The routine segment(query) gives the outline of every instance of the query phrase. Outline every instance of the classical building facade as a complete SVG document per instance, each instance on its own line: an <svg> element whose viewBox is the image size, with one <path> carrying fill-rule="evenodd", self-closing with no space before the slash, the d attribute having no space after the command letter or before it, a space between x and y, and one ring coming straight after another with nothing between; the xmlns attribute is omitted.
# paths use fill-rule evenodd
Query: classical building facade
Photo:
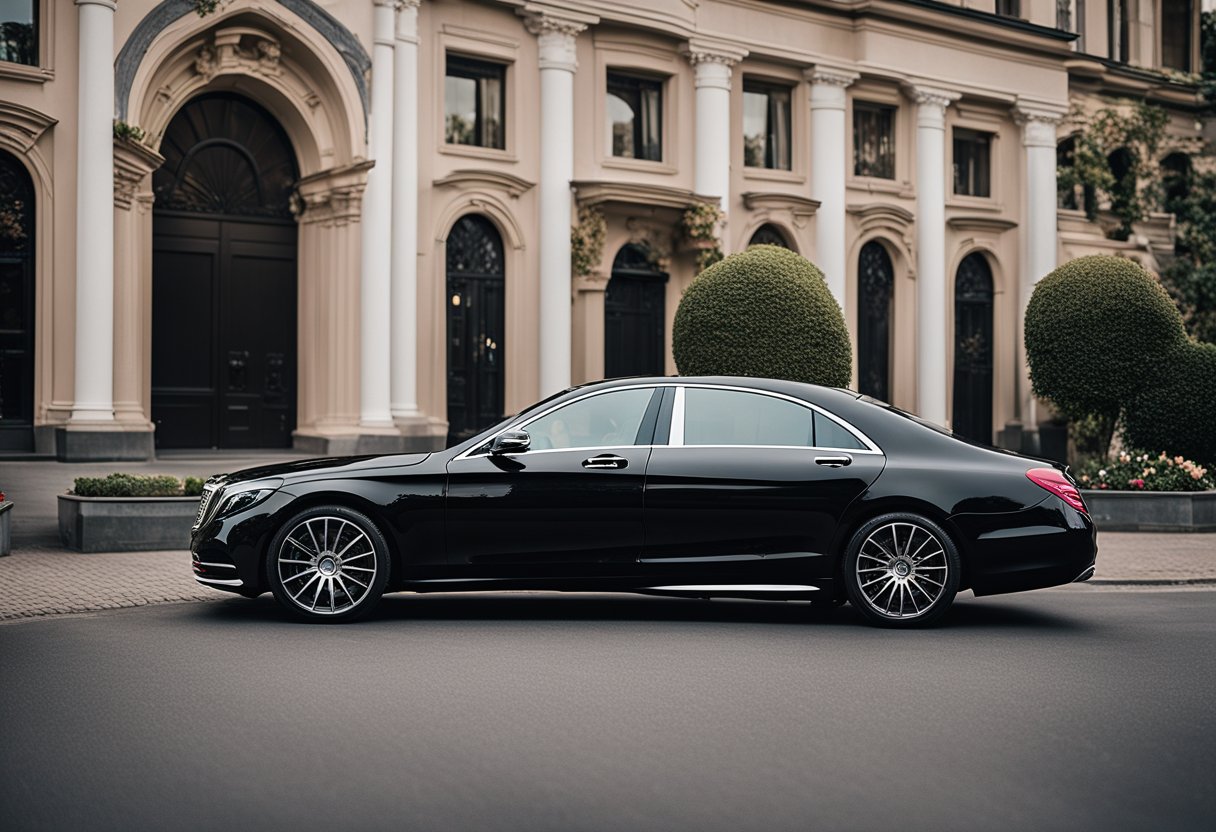
<svg viewBox="0 0 1216 832"><path fill-rule="evenodd" d="M1057 192L1057 148L1095 109L1122 100L1147 100L1168 110L1166 152L1198 145L1198 4L1190 0L788 0L498 0L17 0L3 4L0 63L0 449L52 452L63 458L145 458L157 448L296 446L320 453L438 447L573 383L628 373L672 373L670 321L706 245L687 220L722 211L715 230L726 253L763 241L793 248L820 265L856 340L855 386L975 438L1017 445L1043 415L1030 393L1020 346L1021 314L1034 283L1062 260L1098 250L1135 256L1152 269L1172 246L1170 216L1154 215L1121 242Z"/></svg>

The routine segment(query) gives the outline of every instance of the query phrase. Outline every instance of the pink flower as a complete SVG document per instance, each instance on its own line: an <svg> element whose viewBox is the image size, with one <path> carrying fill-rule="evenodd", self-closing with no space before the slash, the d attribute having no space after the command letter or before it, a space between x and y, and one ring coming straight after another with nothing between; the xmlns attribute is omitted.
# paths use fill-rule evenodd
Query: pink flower
<svg viewBox="0 0 1216 832"><path fill-rule="evenodd" d="M1129 480L1129 484L1139 489L1143 489L1145 486L1145 480L1138 478Z"/></svg>

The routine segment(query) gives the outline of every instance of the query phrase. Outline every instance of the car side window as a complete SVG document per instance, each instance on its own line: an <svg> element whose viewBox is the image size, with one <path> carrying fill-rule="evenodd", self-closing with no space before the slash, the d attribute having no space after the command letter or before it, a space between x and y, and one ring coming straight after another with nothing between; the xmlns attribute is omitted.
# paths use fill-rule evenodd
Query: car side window
<svg viewBox="0 0 1216 832"><path fill-rule="evenodd" d="M814 445L812 410L784 399L742 391L689 387L685 391L684 445L753 445L810 446Z"/></svg>
<svg viewBox="0 0 1216 832"><path fill-rule="evenodd" d="M635 388L607 392L570 403L523 425L531 438L531 450L624 446L638 444L638 435L655 388Z"/></svg>
<svg viewBox="0 0 1216 832"><path fill-rule="evenodd" d="M815 412L814 417L815 447L848 450L865 450L865 446L854 435L839 424L821 413Z"/></svg>

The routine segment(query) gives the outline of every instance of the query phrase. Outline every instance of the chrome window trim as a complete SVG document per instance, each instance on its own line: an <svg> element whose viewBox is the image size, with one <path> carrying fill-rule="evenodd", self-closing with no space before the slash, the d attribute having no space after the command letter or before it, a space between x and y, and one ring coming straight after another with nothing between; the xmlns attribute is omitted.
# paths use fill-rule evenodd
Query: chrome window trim
<svg viewBox="0 0 1216 832"><path fill-rule="evenodd" d="M625 390L648 389L654 390L666 387L677 386L673 383L641 383L632 385L626 385L605 390L594 390L576 398L557 403L540 413L528 418L526 422L509 424L489 438L486 442L491 442L500 435L506 432L516 430L525 430L528 425L561 408L592 397ZM544 453L578 451L590 451L617 448L636 447L656 447L652 445L619 445L587 446L568 448L541 449L501 454L501 456L510 457ZM452 462L473 458L488 457L489 453L473 453L485 443L477 448L472 448L455 457Z"/></svg>
<svg viewBox="0 0 1216 832"><path fill-rule="evenodd" d="M676 398L672 411L672 422L669 440L670 447L707 448L763 448L826 451L836 451L841 453L883 455L882 450L861 431L836 415L815 404L786 394L752 388L725 385L692 383L678 386ZM722 390L755 394L785 400L820 414L836 423L864 445L864 449L844 448L829 446L800 446L758 444L746 445L724 444L702 444L688 445L684 443L684 423L685 411L684 392L686 388Z"/></svg>

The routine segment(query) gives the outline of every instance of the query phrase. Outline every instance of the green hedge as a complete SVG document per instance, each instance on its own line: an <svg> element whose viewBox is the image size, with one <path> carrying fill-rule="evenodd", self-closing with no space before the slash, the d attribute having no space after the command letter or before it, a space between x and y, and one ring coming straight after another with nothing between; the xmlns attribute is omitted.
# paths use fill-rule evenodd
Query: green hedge
<svg viewBox="0 0 1216 832"><path fill-rule="evenodd" d="M75 479L73 494L84 497L167 497L196 496L201 495L203 480L196 477L188 477L184 482L173 476L163 475L147 475L114 473L104 477L79 477Z"/></svg>
<svg viewBox="0 0 1216 832"><path fill-rule="evenodd" d="M814 264L790 250L770 245L758 245L730 256L706 269L690 284L681 301L673 324L673 355L681 375L734 375L784 379L846 388L851 380L851 343L841 310L827 287L821 272Z"/></svg>
<svg viewBox="0 0 1216 832"><path fill-rule="evenodd" d="M1152 383L1129 404L1124 415L1124 428L1128 441L1136 447L1159 449L1210 465L1216 464L1216 344L1186 342L1152 375Z"/></svg>
<svg viewBox="0 0 1216 832"><path fill-rule="evenodd" d="M1126 258L1100 255L1077 258L1064 264L1042 279L1034 290L1025 314L1025 342L1034 393L1053 402L1062 414L1073 420L1092 415L1106 417L1112 424L1122 408L1153 384L1172 358L1187 342L1181 315L1159 282L1138 264Z"/></svg>

